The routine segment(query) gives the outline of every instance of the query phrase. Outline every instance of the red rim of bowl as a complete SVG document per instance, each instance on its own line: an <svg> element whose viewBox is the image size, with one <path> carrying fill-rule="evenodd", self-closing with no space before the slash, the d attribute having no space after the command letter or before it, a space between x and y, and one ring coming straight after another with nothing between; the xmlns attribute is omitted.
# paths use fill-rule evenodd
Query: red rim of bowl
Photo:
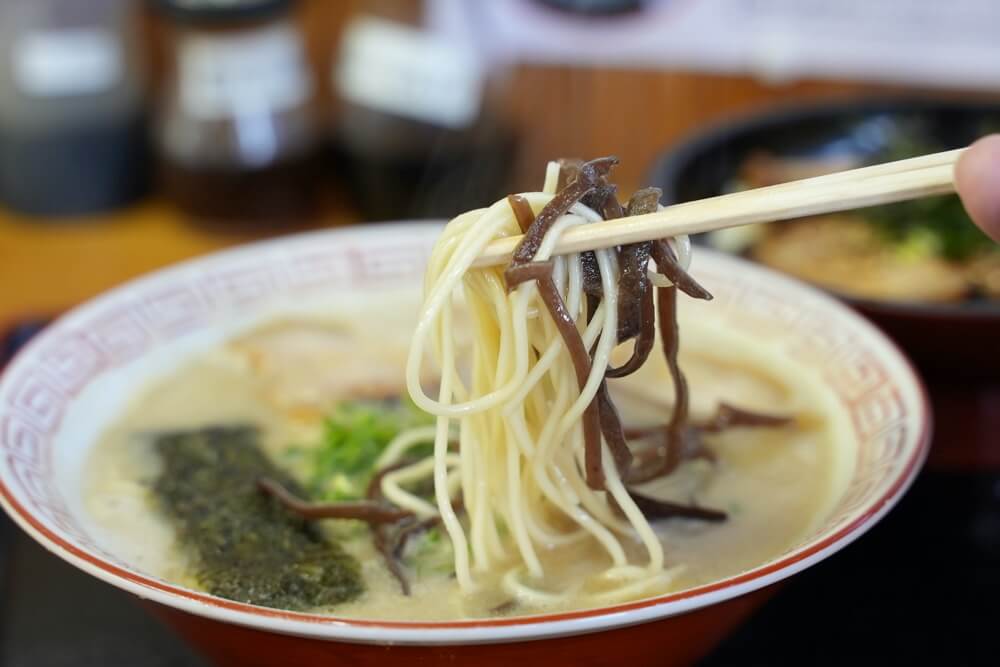
<svg viewBox="0 0 1000 667"><path fill-rule="evenodd" d="M42 545L65 560L79 560L102 571L111 585L116 578L164 594L218 609L265 619L301 622L316 626L395 630L465 630L513 627L542 626L558 622L590 619L652 608L666 604L689 600L746 584L750 587L733 595L741 595L771 583L764 579L830 549L839 550L858 537L895 504L913 481L929 451L931 436L931 410L927 392L913 365L896 344L864 317L856 313L850 313L897 356L918 394L920 403L920 423L916 444L911 457L891 486L852 521L826 537L779 559L735 576L681 591L614 605L575 611L499 619L483 619L463 621L415 622L358 619L273 609L233 601L174 585L127 570L86 551L60 536L40 522L19 503L0 479L0 500L18 524L41 538ZM42 339L42 334L25 346L7 365L8 370ZM223 251L190 261L194 263L228 252ZM189 262L183 262L163 270L168 271ZM782 279L801 284L792 278L781 275ZM267 245L270 240L248 245ZM77 308L86 308L88 300Z"/></svg>

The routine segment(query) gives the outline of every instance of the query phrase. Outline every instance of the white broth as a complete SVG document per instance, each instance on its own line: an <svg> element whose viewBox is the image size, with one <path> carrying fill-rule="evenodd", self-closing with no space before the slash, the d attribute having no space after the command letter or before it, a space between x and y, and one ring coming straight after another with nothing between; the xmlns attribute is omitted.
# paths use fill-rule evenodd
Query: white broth
<svg viewBox="0 0 1000 667"><path fill-rule="evenodd" d="M407 339L395 325L375 332L358 324L371 314L358 312L338 320L320 318L278 322L202 356L146 389L105 433L89 458L85 487L85 506L105 547L144 573L196 588L187 572L185 556L166 517L159 515L149 488L160 467L148 434L218 424L251 423L260 427L264 449L282 465L287 447L317 441L324 413L340 400L402 394ZM729 577L774 559L807 539L823 520L843 490L854 453L843 413L820 381L745 334L693 319L682 321L681 363L691 386L693 416L707 418L720 400L743 408L796 417L793 427L737 429L705 437L717 460L688 462L670 476L641 488L647 495L724 510L729 519L717 524L679 518L654 524L674 577L660 589L642 591L641 597L682 589ZM405 597L370 542L366 528L335 533L351 535L343 546L360 560L366 591L358 598L325 611L343 617L401 620L454 620L502 613L518 615L578 608L587 604L571 596L555 605L504 607L505 595L491 578L481 592L464 596L448 573L424 573L413 579L413 594ZM657 353L636 375L610 382L626 426L644 426L663 421L672 396L664 363ZM540 554L547 576L556 581L571 581L608 566L607 557L593 542L584 541ZM412 308L381 302L369 304L373 312L412 312Z"/></svg>

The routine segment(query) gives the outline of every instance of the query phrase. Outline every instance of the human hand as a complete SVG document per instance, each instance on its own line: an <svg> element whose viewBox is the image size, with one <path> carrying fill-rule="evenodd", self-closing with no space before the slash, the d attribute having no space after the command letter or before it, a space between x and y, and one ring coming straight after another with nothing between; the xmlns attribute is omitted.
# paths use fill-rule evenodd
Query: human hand
<svg viewBox="0 0 1000 667"><path fill-rule="evenodd" d="M991 135L978 140L962 155L957 164L955 174L956 188L966 209L974 221L989 235L1000 243L1000 135Z"/></svg>

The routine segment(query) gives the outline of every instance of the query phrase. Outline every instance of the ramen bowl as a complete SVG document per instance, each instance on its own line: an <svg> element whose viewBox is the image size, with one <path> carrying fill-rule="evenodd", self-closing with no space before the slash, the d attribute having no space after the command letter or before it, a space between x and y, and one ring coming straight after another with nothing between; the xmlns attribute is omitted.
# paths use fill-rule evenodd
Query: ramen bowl
<svg viewBox="0 0 1000 667"><path fill-rule="evenodd" d="M446 622L386 622L274 610L230 601L165 581L120 557L83 508L83 465L100 434L145 384L181 365L187 359L274 317L320 311L330 294L347 290L361 296L409 286L417 296L427 255L441 228L436 224L403 224L316 233L264 242L194 260L131 282L71 311L40 334L9 364L0 384L0 501L15 521L44 547L89 574L137 596L212 661L224 665L307 665L461 664L688 665L707 653L785 579L841 549L874 525L900 498L920 468L927 451L931 428L923 389L906 359L874 326L830 296L760 267L722 254L698 251L692 271L716 296L710 311L723 325L754 333L821 382L850 419L844 445L851 452L842 490L829 513L786 552L738 575L686 590L602 608L545 615Z"/></svg>

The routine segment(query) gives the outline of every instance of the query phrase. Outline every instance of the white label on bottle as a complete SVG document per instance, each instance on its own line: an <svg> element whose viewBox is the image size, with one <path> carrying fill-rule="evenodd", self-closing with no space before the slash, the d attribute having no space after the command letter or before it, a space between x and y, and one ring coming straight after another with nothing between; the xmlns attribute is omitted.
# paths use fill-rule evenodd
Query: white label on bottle
<svg viewBox="0 0 1000 667"><path fill-rule="evenodd" d="M243 35L231 36L201 36L188 38L181 43L179 54L180 104L187 113L204 120L218 120L283 111L303 104L311 94L312 88L301 38L290 26L278 26Z"/></svg>
<svg viewBox="0 0 1000 667"><path fill-rule="evenodd" d="M115 86L123 75L122 47L114 33L100 29L82 28L53 31L28 32L17 39L13 49L13 73L16 83L24 94L37 97L51 97L93 94L103 92Z"/></svg>
<svg viewBox="0 0 1000 667"><path fill-rule="evenodd" d="M480 62L472 50L403 25L372 18L354 20L345 33L339 66L335 72L336 85L343 98L350 102L381 111L442 126L458 128L469 126L478 115L482 94L482 74Z"/></svg>

